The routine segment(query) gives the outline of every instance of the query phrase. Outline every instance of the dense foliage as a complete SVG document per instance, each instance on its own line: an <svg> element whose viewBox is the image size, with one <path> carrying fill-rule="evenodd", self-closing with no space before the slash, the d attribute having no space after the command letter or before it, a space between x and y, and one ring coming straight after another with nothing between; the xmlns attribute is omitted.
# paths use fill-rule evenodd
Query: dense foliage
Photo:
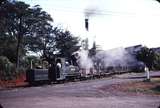
<svg viewBox="0 0 160 108"><path fill-rule="evenodd" d="M139 51L137 52L136 56L138 60L143 62L143 64L144 62L146 66L149 67L150 70L159 70L160 68L160 53L157 52L152 49L146 48L148 47L144 47Z"/></svg>
<svg viewBox="0 0 160 108"><path fill-rule="evenodd" d="M55 57L58 55L68 58L70 57L73 52L78 50L79 48L80 47L76 45L79 43L79 38L73 36L68 30L64 30L57 27L53 27L53 20L51 16L46 12L42 10L42 8L38 5L31 7L30 5L20 1L5 0L1 2L0 9L0 52L1 60L0 69L1 71L5 71L7 69L6 66L8 64L13 64L13 66L16 66L16 70L18 70L22 67L28 67L31 61L31 59L35 61L34 65L36 65L37 61L34 57L27 57L28 52L39 54L39 59L42 58L42 60L47 61L49 63L53 62ZM7 60L8 62L5 61Z"/></svg>
<svg viewBox="0 0 160 108"><path fill-rule="evenodd" d="M18 1L14 2L5 1L1 7L0 8L0 47L0 55L6 56L11 62L16 63L17 67L19 66L19 61L25 56L26 52L31 51L38 53L42 53L41 54L45 59L49 60L51 55L52 56L57 53L56 52L65 57L69 57L74 51L78 50L79 47L77 45L79 40L77 37L73 37L71 33L67 30L62 30L56 27L52 27L53 20L50 15L37 5L33 7L29 7L31 6L22 2Z"/></svg>

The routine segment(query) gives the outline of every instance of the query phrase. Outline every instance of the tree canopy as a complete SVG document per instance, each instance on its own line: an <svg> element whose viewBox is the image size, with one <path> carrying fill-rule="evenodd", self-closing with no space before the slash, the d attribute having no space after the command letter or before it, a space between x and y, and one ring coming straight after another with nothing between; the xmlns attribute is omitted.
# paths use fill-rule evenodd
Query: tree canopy
<svg viewBox="0 0 160 108"><path fill-rule="evenodd" d="M64 57L68 58L75 51L79 49L79 45L78 47L77 45L79 41L79 38L75 37L67 30L60 29L57 27L53 27L52 22L53 24L53 20L52 18L47 12L43 11L41 7L38 5L31 7L30 5L20 1L15 1L13 2L9 1L5 1L0 7L0 50L0 55L5 56L11 61L11 62L16 63L17 67L19 66L19 62L21 58L25 55L27 51L31 51L41 53L44 59L45 59L50 62L51 59L57 54Z"/></svg>
<svg viewBox="0 0 160 108"><path fill-rule="evenodd" d="M62 31L64 30L60 30L60 31L56 33L55 42L56 40L56 48L59 54L63 57L70 58L70 56L71 56L73 52L77 51L80 47L78 44L79 42L79 38L77 37L73 37L73 36L68 30Z"/></svg>
<svg viewBox="0 0 160 108"><path fill-rule="evenodd" d="M144 62L146 66L150 68L148 69L160 69L160 65L159 67L160 61L160 54L155 52L153 49L150 49L146 47L144 47L139 51L137 52L136 56L138 60L143 62L143 64Z"/></svg>
<svg viewBox="0 0 160 108"><path fill-rule="evenodd" d="M46 25L51 26L49 23L49 22L53 21L50 15L44 11L37 5L33 7L30 7L30 5L26 4L23 2L18 1L14 2L10 2L6 1L0 8L1 18L0 17L1 26L0 24L1 29L0 31L2 36L6 37L7 36L14 39L15 43L16 43L15 48L16 46L16 62L17 68L19 65L19 58L20 58L22 54L19 50L23 50L23 52L26 50L30 49L29 47L30 45L29 40L32 41L36 37L45 35L48 29L46 31ZM35 39L34 43L36 41Z"/></svg>

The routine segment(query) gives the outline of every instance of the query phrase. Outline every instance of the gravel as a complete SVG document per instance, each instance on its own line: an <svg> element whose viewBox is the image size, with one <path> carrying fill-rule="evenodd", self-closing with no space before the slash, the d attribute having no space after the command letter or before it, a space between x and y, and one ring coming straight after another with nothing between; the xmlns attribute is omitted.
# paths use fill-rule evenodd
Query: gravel
<svg viewBox="0 0 160 108"><path fill-rule="evenodd" d="M140 96L134 96L128 95L124 93L116 93L115 95L113 91L104 92L99 89L100 88L107 85L115 84L119 84L124 82L142 80L144 79L130 79L131 74L124 74L125 78L123 80L123 74L119 77L106 78L93 80L84 81L76 82L72 82L63 84L39 86L39 87L18 88L13 89L9 90L1 90L0 93L0 105L1 103L4 108L83 108L131 108L158 108L159 105L160 107L160 96L146 96L148 95Z"/></svg>

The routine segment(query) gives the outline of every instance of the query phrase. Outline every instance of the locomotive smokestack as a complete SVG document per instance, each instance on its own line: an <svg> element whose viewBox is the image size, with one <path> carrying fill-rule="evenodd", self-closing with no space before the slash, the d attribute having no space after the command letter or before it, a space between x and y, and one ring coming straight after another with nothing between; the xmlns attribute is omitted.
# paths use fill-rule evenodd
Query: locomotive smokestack
<svg viewBox="0 0 160 108"><path fill-rule="evenodd" d="M87 32L89 29L89 19L87 18L85 18L85 28Z"/></svg>
<svg viewBox="0 0 160 108"><path fill-rule="evenodd" d="M85 27L86 31L89 31L89 18L94 17L92 16L96 15L97 9L96 7L89 7L84 10L85 20Z"/></svg>

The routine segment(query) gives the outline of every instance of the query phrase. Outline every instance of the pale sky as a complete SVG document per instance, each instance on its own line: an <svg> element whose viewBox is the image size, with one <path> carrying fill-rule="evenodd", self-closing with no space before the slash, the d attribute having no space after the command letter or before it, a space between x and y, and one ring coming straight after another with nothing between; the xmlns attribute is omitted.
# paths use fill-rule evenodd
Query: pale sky
<svg viewBox="0 0 160 108"><path fill-rule="evenodd" d="M92 44L93 40L96 40L96 43L102 47L104 49L110 49L118 47L125 47L140 44L144 45L148 47L160 47L160 3L159 3L154 0L22 0L24 1L32 6L38 4L53 17L55 26L60 26L60 27L68 29L73 34L76 36L79 36L84 39L84 38L88 37L90 41L90 44ZM85 9L93 9L91 8L97 9L96 15L89 17L89 32L85 31L84 21L85 17L84 12Z"/></svg>

